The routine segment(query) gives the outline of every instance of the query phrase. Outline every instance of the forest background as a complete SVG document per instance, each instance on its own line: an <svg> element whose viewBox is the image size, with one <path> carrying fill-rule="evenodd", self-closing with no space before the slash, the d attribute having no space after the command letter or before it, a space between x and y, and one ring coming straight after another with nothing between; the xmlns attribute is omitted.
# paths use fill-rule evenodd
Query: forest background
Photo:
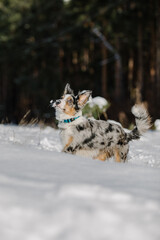
<svg viewBox="0 0 160 240"><path fill-rule="evenodd" d="M144 102L148 108L153 120L160 118L160 6L160 0L154 0L141 1L136 0L67 0L0 0L0 122L19 123L25 114L29 111L28 118L42 120L47 123L53 122L54 118L53 110L49 105L50 99L55 99L60 97L63 91L65 85L68 81L76 92L85 89L93 90L93 96L101 96L107 99L111 104L107 112L109 118L120 121L123 125L127 127L132 118L130 112L131 106L135 103Z"/></svg>

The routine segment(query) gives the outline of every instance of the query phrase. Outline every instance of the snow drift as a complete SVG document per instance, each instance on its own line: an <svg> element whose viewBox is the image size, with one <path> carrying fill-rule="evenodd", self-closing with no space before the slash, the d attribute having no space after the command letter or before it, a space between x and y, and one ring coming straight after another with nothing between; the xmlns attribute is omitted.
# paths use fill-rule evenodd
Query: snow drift
<svg viewBox="0 0 160 240"><path fill-rule="evenodd" d="M114 163L112 159L105 162L74 156L67 154L61 153L61 147L57 131L51 128L41 129L37 127L24 127L6 126L0 125L0 235L2 240L15 240L19 239L28 240L101 240L133 240L137 239L146 240L160 240L160 234L159 226L160 220L160 159L160 136L159 132L154 132L150 131L138 141L132 142L131 145L128 163Z"/></svg>

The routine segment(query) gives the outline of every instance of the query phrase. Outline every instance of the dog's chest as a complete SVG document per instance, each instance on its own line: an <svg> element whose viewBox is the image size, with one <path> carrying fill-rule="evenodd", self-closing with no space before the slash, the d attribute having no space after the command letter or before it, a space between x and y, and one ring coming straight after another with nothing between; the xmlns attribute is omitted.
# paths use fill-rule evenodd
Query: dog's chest
<svg viewBox="0 0 160 240"><path fill-rule="evenodd" d="M74 134L72 128L67 128L65 129L60 132L60 136L63 147L64 146L68 143L69 138L74 136Z"/></svg>

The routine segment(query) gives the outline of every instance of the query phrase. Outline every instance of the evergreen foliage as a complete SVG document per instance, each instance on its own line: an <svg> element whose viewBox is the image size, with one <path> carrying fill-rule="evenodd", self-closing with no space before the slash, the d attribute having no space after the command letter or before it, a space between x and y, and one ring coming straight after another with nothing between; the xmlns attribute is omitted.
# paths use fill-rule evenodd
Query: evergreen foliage
<svg viewBox="0 0 160 240"><path fill-rule="evenodd" d="M113 1L109 0L102 1L94 0L72 0L68 1L58 0L0 0L0 116L1 120L8 117L9 121L18 122L27 111L31 109L32 117L47 118L52 115L52 109L48 108L50 99L55 99L60 96L66 83L69 82L75 91L85 89L89 89L93 90L94 96L99 95L107 98L111 103L110 117L115 119L121 109L125 109L127 115L130 110L131 105L139 101L145 101L148 105L153 118L160 118L159 112L160 98L160 6L159 0L149 0L145 2L136 0L117 0ZM92 32L95 27L101 32L105 39L106 43L111 45L115 52L105 46L101 40ZM121 58L117 58L116 52Z"/></svg>

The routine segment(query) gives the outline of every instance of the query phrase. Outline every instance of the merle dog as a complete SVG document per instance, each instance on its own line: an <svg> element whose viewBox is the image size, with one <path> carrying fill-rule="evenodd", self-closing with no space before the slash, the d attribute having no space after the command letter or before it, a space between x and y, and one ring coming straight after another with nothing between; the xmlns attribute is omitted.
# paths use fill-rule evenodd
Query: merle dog
<svg viewBox="0 0 160 240"><path fill-rule="evenodd" d="M82 109L88 101L92 91L85 90L79 93L75 96L68 83L65 88L64 93L61 99L55 101L52 106L56 109L56 118L59 122L58 126L61 131L60 133L61 139L63 146L63 152L70 153L78 155L91 157L95 159L98 159L103 161L110 157L114 156L117 162L126 161L129 148L129 141L140 138L140 137L146 130L150 128L150 118L148 113L146 109L143 105L133 105L132 112L135 117L136 125L133 130L129 132L125 132L121 125L117 123L113 123L109 121L105 121L92 119L88 119L82 116Z"/></svg>

